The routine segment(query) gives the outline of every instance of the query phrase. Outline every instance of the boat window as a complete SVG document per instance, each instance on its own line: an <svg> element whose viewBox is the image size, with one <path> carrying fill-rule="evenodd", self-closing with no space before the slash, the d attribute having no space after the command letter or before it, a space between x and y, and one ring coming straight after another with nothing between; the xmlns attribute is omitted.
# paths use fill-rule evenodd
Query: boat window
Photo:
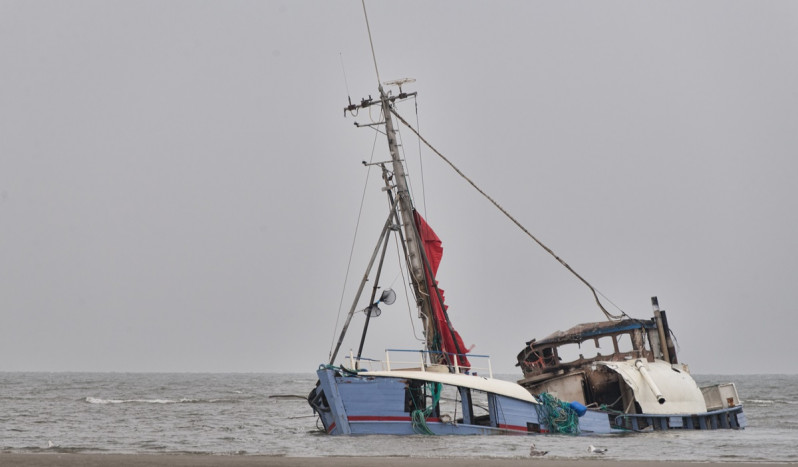
<svg viewBox="0 0 798 467"><path fill-rule="evenodd" d="M475 415L484 415L489 413L487 393L482 391L476 390L472 390L472 404L474 408Z"/></svg>
<svg viewBox="0 0 798 467"><path fill-rule="evenodd" d="M454 419L463 416L462 402L460 393L457 387L449 385L443 385L442 388L439 403L439 413L441 417L448 415L449 419ZM432 402L428 395L428 404Z"/></svg>
<svg viewBox="0 0 798 467"><path fill-rule="evenodd" d="M542 351L543 362L544 366L554 366L557 364L556 357L554 353L554 348L550 347L546 347Z"/></svg>
<svg viewBox="0 0 798 467"><path fill-rule="evenodd" d="M597 342L596 347L596 353L605 356L615 353L615 347L612 338L609 336L606 336L596 339Z"/></svg>
<svg viewBox="0 0 798 467"><path fill-rule="evenodd" d="M606 356L614 353L614 348L611 336L606 336L599 339L592 339L582 342L580 352L584 357L586 359L592 359L598 357L599 355Z"/></svg>
<svg viewBox="0 0 798 467"><path fill-rule="evenodd" d="M565 363L574 361L579 359L582 351L579 344L573 343L568 343L559 346L557 350L558 355L560 359L560 363Z"/></svg>
<svg viewBox="0 0 798 467"><path fill-rule="evenodd" d="M473 420L473 424L489 426L490 424L490 412L488 400L488 394L485 392L477 390L472 390L471 393L472 398Z"/></svg>
<svg viewBox="0 0 798 467"><path fill-rule="evenodd" d="M409 413L415 410L422 410L426 408L426 399L425 382L417 380L409 380L409 381L405 389L404 411Z"/></svg>
<svg viewBox="0 0 798 467"><path fill-rule="evenodd" d="M628 334L623 334L616 336L616 338L618 345L618 352L625 353L632 352L634 349L631 336Z"/></svg>

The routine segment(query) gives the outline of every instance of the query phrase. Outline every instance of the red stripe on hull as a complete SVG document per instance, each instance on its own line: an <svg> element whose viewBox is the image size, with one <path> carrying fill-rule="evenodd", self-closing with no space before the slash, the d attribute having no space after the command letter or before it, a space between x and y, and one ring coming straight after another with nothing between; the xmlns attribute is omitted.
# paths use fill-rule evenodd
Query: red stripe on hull
<svg viewBox="0 0 798 467"><path fill-rule="evenodd" d="M395 416L349 416L348 419L350 422L369 421L388 421L407 422L411 421L411 417ZM427 418L426 421L431 422L440 422L440 418Z"/></svg>
<svg viewBox="0 0 798 467"><path fill-rule="evenodd" d="M527 427L522 426L499 424L498 427L504 429L515 431L524 432L524 433L528 432L528 431Z"/></svg>
<svg viewBox="0 0 798 467"><path fill-rule="evenodd" d="M348 422L410 422L412 418L401 416L369 416L348 416ZM515 425L499 424L498 428L510 431L518 432L520 434L524 434L528 433L527 427ZM327 432L329 434L333 432L336 426L334 421L330 426ZM428 422L441 422L439 418L434 418L432 417L427 419Z"/></svg>

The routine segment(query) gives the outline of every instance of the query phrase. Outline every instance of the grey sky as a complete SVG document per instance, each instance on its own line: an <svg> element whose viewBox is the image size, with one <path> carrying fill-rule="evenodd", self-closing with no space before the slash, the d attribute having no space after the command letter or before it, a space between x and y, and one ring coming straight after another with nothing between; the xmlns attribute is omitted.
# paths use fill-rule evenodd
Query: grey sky
<svg viewBox="0 0 798 467"><path fill-rule="evenodd" d="M0 10L0 370L99 371L312 371L328 357L366 171L359 162L370 157L375 134L352 124L370 120L364 111L357 119L342 117L348 90L354 101L377 91L360 2L2 1ZM381 78L417 78L418 115L412 101L399 109L440 150L601 291L633 317L650 317L649 297L657 294L679 342L681 358L697 373L794 372L794 294L798 271L798 162L798 5L794 2L417 2L368 2ZM425 149L422 186L417 142L402 132L417 202L445 243L440 276L454 324L475 352L491 354L496 369L510 373L523 342L581 322L602 320L590 292ZM384 348L414 346L407 305L400 300L374 322L366 352L376 358ZM376 179L370 181L350 282L358 280L384 220L385 202ZM404 295L396 268L386 270L384 283ZM354 337L363 325L362 312L353 319ZM388 158L380 138L374 160ZM351 284L344 299L342 320L354 290Z"/></svg>

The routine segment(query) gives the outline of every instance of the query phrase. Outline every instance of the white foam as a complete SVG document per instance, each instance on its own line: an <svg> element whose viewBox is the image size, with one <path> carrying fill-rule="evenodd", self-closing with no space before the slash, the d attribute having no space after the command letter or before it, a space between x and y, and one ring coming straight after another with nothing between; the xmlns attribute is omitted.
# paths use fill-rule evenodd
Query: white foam
<svg viewBox="0 0 798 467"><path fill-rule="evenodd" d="M775 402L776 401L770 400L764 400L754 399L750 399L745 402L756 404L774 404Z"/></svg>
<svg viewBox="0 0 798 467"><path fill-rule="evenodd" d="M195 402L195 400L187 399L182 399L181 401L177 401L168 399L128 399L124 400L120 399L104 399L92 397L86 397L85 400L87 403L96 404L111 404L134 403L168 404L172 403L187 402Z"/></svg>

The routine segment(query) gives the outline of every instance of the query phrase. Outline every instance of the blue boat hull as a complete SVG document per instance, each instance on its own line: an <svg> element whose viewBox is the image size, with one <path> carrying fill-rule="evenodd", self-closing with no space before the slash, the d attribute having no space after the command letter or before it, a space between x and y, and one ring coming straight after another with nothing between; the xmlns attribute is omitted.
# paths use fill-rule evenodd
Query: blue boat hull
<svg viewBox="0 0 798 467"><path fill-rule="evenodd" d="M641 414L627 414L619 415L615 418L614 425L633 431L661 431L677 429L694 430L739 429L746 428L747 422L742 406L738 406L697 414L679 414L663 415Z"/></svg>
<svg viewBox="0 0 798 467"><path fill-rule="evenodd" d="M308 397L310 404L319 415L325 431L329 434L382 434L409 435L421 433L418 424L413 422L411 412L407 410L408 379L375 376L342 374L334 369L325 368L318 370L319 383ZM423 433L439 435L474 435L546 433L550 428L539 419L539 404L500 395L487 393L489 414L479 417L473 416L473 408L467 403L460 402L458 408L460 416L455 420L449 419L434 413L424 420ZM605 412L589 411L579 419L579 432L586 434L602 434L623 431L611 427L610 418ZM470 395L465 388L457 388L463 396L462 401L470 401Z"/></svg>

